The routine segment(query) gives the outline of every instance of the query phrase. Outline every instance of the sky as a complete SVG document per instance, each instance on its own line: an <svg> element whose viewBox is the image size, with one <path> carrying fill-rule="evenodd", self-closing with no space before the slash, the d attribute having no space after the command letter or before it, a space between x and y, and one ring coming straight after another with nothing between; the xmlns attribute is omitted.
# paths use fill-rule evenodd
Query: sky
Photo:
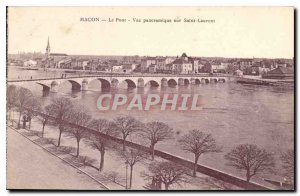
<svg viewBox="0 0 300 196"><path fill-rule="evenodd" d="M184 51L189 56L253 58L294 58L294 9L289 7L165 7L8 7L8 53L29 52L45 52L48 36L50 40L51 52L84 55L121 55L160 56L174 56L181 55ZM143 23L143 19L181 19L181 22L173 23ZM182 22L186 19L196 19L214 20L214 23ZM88 17L100 18L100 21L92 22L84 22L79 20ZM109 18L116 20L116 18L128 20L125 22L108 22ZM133 18L142 19L141 23L133 22ZM103 18L106 22L101 21Z"/></svg>

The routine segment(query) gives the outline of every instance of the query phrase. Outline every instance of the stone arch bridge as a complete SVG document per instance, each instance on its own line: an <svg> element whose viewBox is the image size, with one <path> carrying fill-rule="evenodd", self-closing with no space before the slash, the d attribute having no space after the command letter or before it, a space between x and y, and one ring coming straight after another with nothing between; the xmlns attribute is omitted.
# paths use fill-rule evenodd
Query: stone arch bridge
<svg viewBox="0 0 300 196"><path fill-rule="evenodd" d="M7 83L16 85L25 84L36 83L42 86L44 92L58 92L59 85L66 81L70 82L72 86L72 90L81 90L83 91L88 90L88 84L94 80L97 80L101 82L101 89L118 88L119 84L126 82L128 88L142 88L148 85L155 87L162 87L173 86L180 85L178 86L189 85L195 85L203 83L223 83L228 81L228 76L225 75L221 76L206 76L194 75L196 76L180 75L169 76L163 75L148 76L140 75L114 75L112 76L104 75L102 76L76 76L64 78L45 78L25 80L8 80Z"/></svg>

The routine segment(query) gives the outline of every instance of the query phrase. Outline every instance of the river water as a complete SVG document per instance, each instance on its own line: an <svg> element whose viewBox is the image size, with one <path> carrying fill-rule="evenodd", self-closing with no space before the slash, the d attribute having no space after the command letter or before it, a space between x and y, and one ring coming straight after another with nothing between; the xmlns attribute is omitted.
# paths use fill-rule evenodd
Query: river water
<svg viewBox="0 0 300 196"><path fill-rule="evenodd" d="M160 150L168 152L178 156L193 160L193 155L181 150L176 141L184 134L193 129L197 129L211 134L222 148L222 152L204 155L200 158L199 163L213 168L243 177L245 174L238 172L225 164L224 155L235 145L247 143L252 143L265 148L275 154L278 159L280 154L288 149L292 149L294 145L294 91L276 87L240 84L233 82L210 84L206 84L171 87L165 89L149 87L148 86L143 89L131 89L121 88L112 92L114 93L120 93L132 96L137 93L141 94L154 93L162 94L166 93L171 94L176 93L199 94L201 106L202 110L196 111L161 111L158 106L153 108L149 111L128 111L125 109L120 109L116 111L102 111L98 110L96 105L98 97L102 94L111 92L101 92L100 87L101 83L95 80L89 84L89 91L81 92L72 92L70 82L65 82L60 84L58 93L51 93L46 97L42 97L42 87L36 83L26 87L39 97L44 105L48 104L52 97L61 96L67 97L74 101L85 105L91 112L94 118L101 118L112 119L118 115L128 114L144 122L159 121L166 123L174 129L174 138L157 144L156 148ZM8 78L16 78L16 75L26 77L33 75L41 77L43 73L40 71L26 71L13 68L9 68L8 73ZM148 146L148 142L134 137L128 139ZM61 73L51 73L53 75L61 75ZM280 161L278 160L276 165L280 167Z"/></svg>

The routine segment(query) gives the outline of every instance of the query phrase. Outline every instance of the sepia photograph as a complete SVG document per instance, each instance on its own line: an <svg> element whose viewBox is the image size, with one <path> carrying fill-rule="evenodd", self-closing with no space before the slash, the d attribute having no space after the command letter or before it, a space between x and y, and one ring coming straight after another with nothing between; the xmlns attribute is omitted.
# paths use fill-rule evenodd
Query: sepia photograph
<svg viewBox="0 0 300 196"><path fill-rule="evenodd" d="M226 7L129 7L83 7L59 6L55 7L7 6L6 11L7 38L6 72L6 189L11 190L85 190L108 191L209 191L295 191L295 81L296 71L294 48L294 30L295 8L286 6Z"/></svg>

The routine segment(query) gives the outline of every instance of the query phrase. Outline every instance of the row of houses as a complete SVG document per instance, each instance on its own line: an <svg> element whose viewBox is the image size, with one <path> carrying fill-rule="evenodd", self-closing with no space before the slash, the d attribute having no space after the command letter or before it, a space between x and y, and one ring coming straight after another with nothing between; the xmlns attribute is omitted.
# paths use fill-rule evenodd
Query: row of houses
<svg viewBox="0 0 300 196"><path fill-rule="evenodd" d="M228 73L232 74L237 73L241 73L247 75L261 75L279 67L291 68L294 66L283 61L273 60L247 59L229 59L218 60L217 58L207 59L208 58L189 57L184 53L179 57L147 57L142 59L141 64L141 72L160 73L188 74L207 73Z"/></svg>
<svg viewBox="0 0 300 196"><path fill-rule="evenodd" d="M279 67L285 67L283 68L293 69L293 59L289 62L280 60L262 59L236 59L214 58L209 58L189 57L185 52L179 57L164 57L160 56L156 57L128 58L124 58L120 60L112 59L89 58L77 56L71 56L61 53L48 53L45 58L40 58L21 60L9 60L10 64L28 67L39 67L63 69L88 70L93 71L118 72L127 73L137 72L148 73L184 74L211 73L226 73L242 75L262 75Z"/></svg>
<svg viewBox="0 0 300 196"><path fill-rule="evenodd" d="M184 74L199 73L199 68L201 68L201 65L199 64L201 60L200 58L195 58L189 57L184 53L179 57L147 57L142 59L141 62L141 72L158 73L165 73Z"/></svg>

